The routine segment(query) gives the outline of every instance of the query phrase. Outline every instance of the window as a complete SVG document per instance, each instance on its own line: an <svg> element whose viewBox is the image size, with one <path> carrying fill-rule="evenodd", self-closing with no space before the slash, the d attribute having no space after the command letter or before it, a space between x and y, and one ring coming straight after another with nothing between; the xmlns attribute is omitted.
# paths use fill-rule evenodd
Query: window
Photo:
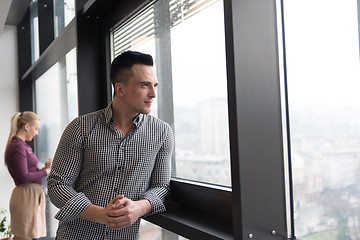
<svg viewBox="0 0 360 240"><path fill-rule="evenodd" d="M71 21L75 16L75 0L54 0L54 22L55 26L54 27L55 33L55 37L57 37L62 31Z"/></svg>
<svg viewBox="0 0 360 240"><path fill-rule="evenodd" d="M223 2L218 0L196 0L188 1L173 0L169 1L159 1L139 14L128 22L120 26L112 32L113 57L127 50L136 50L154 55L159 83L158 93L157 116L171 124L175 131L176 153L174 177L226 186L231 186L229 139L227 95L227 87Z"/></svg>
<svg viewBox="0 0 360 240"><path fill-rule="evenodd" d="M36 151L40 164L45 162L48 158L52 158L54 155L63 130L71 120L78 116L77 95L77 83L76 60L76 49L73 49L68 53L40 77L35 81L36 99L36 111L40 118L42 123L39 133L39 135L36 139ZM57 213L58 209L47 200L47 219L48 237L54 237L57 229L57 221L52 217ZM44 178L44 187L47 184Z"/></svg>
<svg viewBox="0 0 360 240"><path fill-rule="evenodd" d="M39 27L38 8L38 4L37 0L31 0L30 5L30 16L31 36L31 59L32 63L37 62L35 61L39 58L40 52L39 33Z"/></svg>
<svg viewBox="0 0 360 240"><path fill-rule="evenodd" d="M290 123L293 189L295 232L298 238L305 240L312 239L360 239L360 106L359 90L360 86L359 43L358 9L356 0L343 1L339 0L329 1L324 0L298 1L284 0L287 76Z"/></svg>

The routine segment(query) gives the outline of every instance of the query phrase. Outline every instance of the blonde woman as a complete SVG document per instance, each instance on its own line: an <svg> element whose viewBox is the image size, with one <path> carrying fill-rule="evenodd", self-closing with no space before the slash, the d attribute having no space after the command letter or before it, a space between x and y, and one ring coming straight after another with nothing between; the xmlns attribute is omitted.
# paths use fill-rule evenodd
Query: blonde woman
<svg viewBox="0 0 360 240"><path fill-rule="evenodd" d="M45 196L44 189L42 185L42 178L49 175L52 162L52 158L47 161L44 169L38 169L38 160L31 148L25 141L31 141L37 135L41 124L38 116L34 112L15 113L11 119L11 129L5 151L5 162L16 186L12 193L10 201L11 232L15 236L14 240L32 239L46 236L45 207Z"/></svg>

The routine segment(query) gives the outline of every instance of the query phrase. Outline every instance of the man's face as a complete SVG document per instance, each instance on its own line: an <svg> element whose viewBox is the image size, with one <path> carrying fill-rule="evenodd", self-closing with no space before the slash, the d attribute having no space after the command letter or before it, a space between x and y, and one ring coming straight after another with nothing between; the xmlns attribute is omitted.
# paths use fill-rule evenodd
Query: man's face
<svg viewBox="0 0 360 240"><path fill-rule="evenodd" d="M128 107L128 110L135 114L140 113L146 114L150 113L150 109L152 104L153 99L156 97L156 88L158 84L157 78L153 67L145 65L139 64L135 64L131 69L133 74L129 79L127 84L117 83L115 86L117 93L116 93Z"/></svg>

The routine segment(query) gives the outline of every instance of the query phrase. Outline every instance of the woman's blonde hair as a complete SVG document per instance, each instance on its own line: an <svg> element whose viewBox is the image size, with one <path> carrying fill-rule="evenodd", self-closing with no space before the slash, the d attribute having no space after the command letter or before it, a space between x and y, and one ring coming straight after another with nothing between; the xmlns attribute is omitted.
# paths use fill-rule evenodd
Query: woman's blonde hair
<svg viewBox="0 0 360 240"><path fill-rule="evenodd" d="M40 119L35 113L30 111L25 111L27 112L19 113L21 112L16 113L12 116L10 121L11 123L10 133L8 139L6 146L4 156L5 164L6 166L6 153L9 145L12 139L23 126L27 124L32 125L33 125L36 120L40 120Z"/></svg>

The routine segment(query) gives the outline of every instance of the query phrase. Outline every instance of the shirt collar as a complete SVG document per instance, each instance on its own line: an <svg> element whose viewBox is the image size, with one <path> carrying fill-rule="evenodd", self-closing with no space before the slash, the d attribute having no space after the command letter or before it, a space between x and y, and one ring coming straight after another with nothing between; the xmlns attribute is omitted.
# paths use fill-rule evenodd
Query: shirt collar
<svg viewBox="0 0 360 240"><path fill-rule="evenodd" d="M144 117L144 114L140 114L142 113L138 114L135 118L133 122L137 129L139 127Z"/></svg>
<svg viewBox="0 0 360 240"><path fill-rule="evenodd" d="M109 125L113 120L114 124L115 122L113 118L112 105L112 101L105 109L104 113L105 115L106 123ZM141 114L141 113L137 115L134 120L133 123L137 128L139 127L141 123L144 118L144 114Z"/></svg>

